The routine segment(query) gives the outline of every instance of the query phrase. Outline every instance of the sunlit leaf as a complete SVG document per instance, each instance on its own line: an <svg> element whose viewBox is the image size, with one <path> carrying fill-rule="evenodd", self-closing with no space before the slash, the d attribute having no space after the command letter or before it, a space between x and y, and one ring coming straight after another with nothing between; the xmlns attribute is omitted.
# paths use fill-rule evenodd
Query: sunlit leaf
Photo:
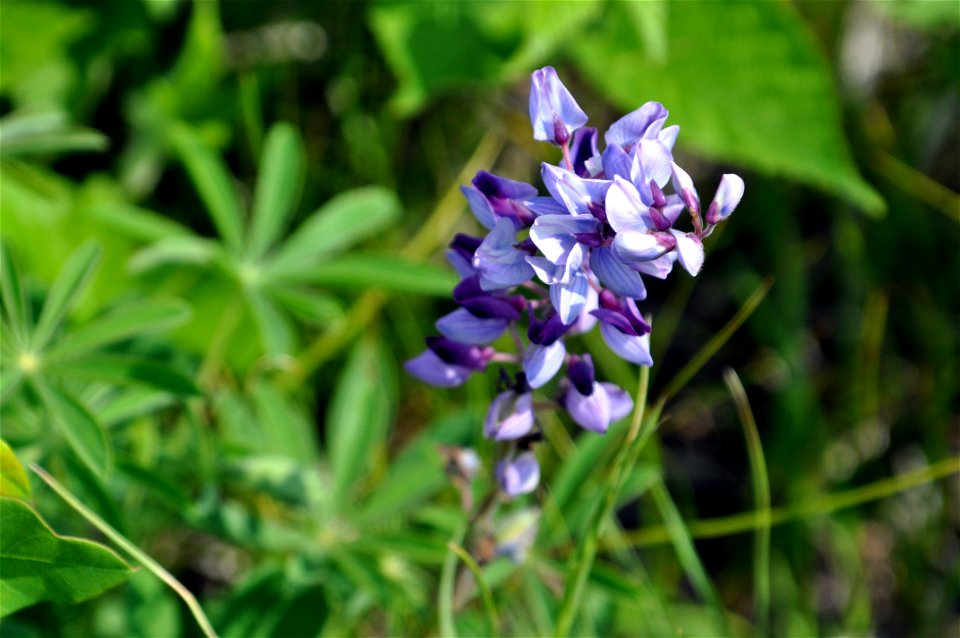
<svg viewBox="0 0 960 638"><path fill-rule="evenodd" d="M0 439L0 496L18 499L30 499L30 485L23 467L10 446L4 440Z"/></svg>
<svg viewBox="0 0 960 638"><path fill-rule="evenodd" d="M19 271L9 248L6 244L0 244L0 284L0 291L6 318L17 340L23 343L30 328L29 309L27 305Z"/></svg>
<svg viewBox="0 0 960 638"><path fill-rule="evenodd" d="M285 354L290 352L294 337L294 328L288 317L280 311L276 304L261 291L254 289L247 289L246 296L251 312L260 334L260 340L265 352L272 355Z"/></svg>
<svg viewBox="0 0 960 638"><path fill-rule="evenodd" d="M51 530L34 510L24 502L0 496L0 519L4 532L0 537L0 558L4 567L0 573L0 616L5 616L19 609L46 601L62 604L71 604L93 597L121 583L135 573L118 555L108 548L92 541L58 536Z"/></svg>
<svg viewBox="0 0 960 638"><path fill-rule="evenodd" d="M284 122L273 126L267 135L260 165L260 172L254 197L248 248L253 257L260 256L278 240L292 214L301 190L304 173L305 153L300 135L294 127Z"/></svg>
<svg viewBox="0 0 960 638"><path fill-rule="evenodd" d="M199 395L199 389L191 378L164 363L136 356L103 354L90 354L83 357L58 364L58 373L62 375L85 380L97 380L119 385L140 384L159 389L177 395Z"/></svg>
<svg viewBox="0 0 960 638"><path fill-rule="evenodd" d="M160 266L175 264L181 264L204 265L209 263L216 257L219 247L212 241L198 237L187 235L166 237L134 254L129 263L129 268L135 273L147 271Z"/></svg>

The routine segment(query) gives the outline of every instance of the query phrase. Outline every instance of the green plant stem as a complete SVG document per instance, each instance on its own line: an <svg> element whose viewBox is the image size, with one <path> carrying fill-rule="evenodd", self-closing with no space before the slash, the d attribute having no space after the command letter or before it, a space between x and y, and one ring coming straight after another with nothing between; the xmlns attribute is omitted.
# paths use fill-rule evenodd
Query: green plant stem
<svg viewBox="0 0 960 638"><path fill-rule="evenodd" d="M956 456L919 469L908 472L864 486L828 495L807 502L780 508L772 508L767 512L752 511L730 516L688 522L687 526L693 539L713 538L753 531L764 525L774 526L802 519L829 514L835 511L857 506L894 495L947 476L960 473L960 456ZM622 543L631 547L647 547L670 543L669 531L663 526L657 526L622 534ZM608 549L622 546L619 540L615 542L604 542L601 548Z"/></svg>
<svg viewBox="0 0 960 638"><path fill-rule="evenodd" d="M479 169L493 164L504 143L497 132L490 131L483 137L472 155L418 232L401 251L401 255L410 259L423 259L435 250L438 244L449 236L464 206L460 189L461 184L469 181ZM281 379L287 385L295 385L310 375L352 340L380 311L389 296L381 291L367 291L356 301L345 319L337 327L318 336L298 357L298 364L293 366Z"/></svg>
<svg viewBox="0 0 960 638"><path fill-rule="evenodd" d="M902 190L941 213L953 221L960 223L960 195L907 164L884 150L875 149L869 160L872 168L883 177Z"/></svg>
<svg viewBox="0 0 960 638"><path fill-rule="evenodd" d="M589 525L585 536L572 558L573 563L572 576L567 579L562 602L558 613L555 635L559 637L569 635L587 580L595 559L599 538L604 524L614 509L617 496L626 477L632 469L643 445L649 437L648 433L655 428L659 413L651 414L644 420L649 378L649 367L641 367L637 392L635 399L635 406L628 431L618 450L602 504L595 509L596 513Z"/></svg>
<svg viewBox="0 0 960 638"><path fill-rule="evenodd" d="M773 277L767 277L753 293L724 327L713 336L708 342L673 378L656 401L655 405L662 406L688 383L693 377L716 353L751 315L763 300L773 284Z"/></svg>
<svg viewBox="0 0 960 638"><path fill-rule="evenodd" d="M457 530L452 541L448 544L449 552L445 558L442 568L438 596L438 609L440 634L447 638L456 638L457 634L454 618L454 592L456 576L457 554L450 546L459 545L467 531L468 527L465 521Z"/></svg>
<svg viewBox="0 0 960 638"><path fill-rule="evenodd" d="M761 441L752 410L744 388L736 372L729 367L724 373L724 380L736 405L747 443L755 507L760 518L756 533L754 552L754 578L757 634L761 636L769 636L770 600L770 569L769 565L770 549L770 493L767 469Z"/></svg>
<svg viewBox="0 0 960 638"><path fill-rule="evenodd" d="M185 603L205 636L216 638L216 633L194 595L168 571L76 498L69 490L36 464L31 464L31 469L67 503L113 542L155 575L175 592Z"/></svg>
<svg viewBox="0 0 960 638"><path fill-rule="evenodd" d="M499 625L498 616L492 593L481 568L474 558L461 545L451 541L448 544L448 548L456 554L468 567L479 587L484 607L488 628L488 635L493 636L495 638L499 636Z"/></svg>

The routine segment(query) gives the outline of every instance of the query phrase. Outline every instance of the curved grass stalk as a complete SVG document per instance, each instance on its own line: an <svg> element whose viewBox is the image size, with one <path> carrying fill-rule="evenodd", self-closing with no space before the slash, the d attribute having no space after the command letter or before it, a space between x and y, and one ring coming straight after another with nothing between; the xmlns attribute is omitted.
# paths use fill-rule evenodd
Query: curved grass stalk
<svg viewBox="0 0 960 638"><path fill-rule="evenodd" d="M760 518L756 533L754 552L754 580L757 635L762 636L769 636L770 608L770 495L768 475L761 441L749 401L743 386L737 374L731 367L724 371L724 380L736 404L747 443L755 505Z"/></svg>
<svg viewBox="0 0 960 638"><path fill-rule="evenodd" d="M438 596L438 610L440 635L450 638L456 638L457 634L454 618L453 601L456 576L457 554L452 548L453 545L459 546L467 530L467 524L463 523L454 535L454 540L447 545L450 551L445 558L442 568Z"/></svg>
<svg viewBox="0 0 960 638"><path fill-rule="evenodd" d="M184 601L206 638L216 638L216 633L195 596L179 581L162 566L86 506L64 486L36 464L31 464L31 469L36 474L67 503L113 542L167 585Z"/></svg>
<svg viewBox="0 0 960 638"><path fill-rule="evenodd" d="M753 531L766 524L773 526L822 515L883 499L948 476L960 473L960 456L955 456L925 467L856 488L828 495L807 502L779 508L772 508L766 512L751 511L729 516L686 522L692 538L700 539L721 537ZM657 526L623 533L621 542L604 542L601 548L610 549L623 546L642 547L662 545L670 542L670 536L665 526Z"/></svg>
<svg viewBox="0 0 960 638"><path fill-rule="evenodd" d="M452 551L465 563L475 579L479 588L484 607L488 628L487 635L491 636L495 638L499 636L499 624L497 611L493 598L492 592L480 566L472 556L460 545L450 540L446 546Z"/></svg>

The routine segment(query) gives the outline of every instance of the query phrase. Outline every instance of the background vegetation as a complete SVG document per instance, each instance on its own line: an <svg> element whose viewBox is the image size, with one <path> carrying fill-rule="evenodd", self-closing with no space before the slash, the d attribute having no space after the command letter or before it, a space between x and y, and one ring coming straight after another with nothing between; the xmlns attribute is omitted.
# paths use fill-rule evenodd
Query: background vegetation
<svg viewBox="0 0 960 638"><path fill-rule="evenodd" d="M144 2L3 2L0 8L0 205L3 245L2 434L3 438L2 635L193 636L201 632L186 605L122 544L128 538L193 592L223 636L552 634L559 619L576 635L958 635L960 629L958 330L960 322L959 10L955 2L458 3ZM454 231L477 232L458 190L480 167L535 184L540 161L557 159L532 139L525 111L529 72L551 63L600 129L647 100L662 101L681 130L678 153L703 190L731 169L746 177L745 201L709 246L703 274L649 284L654 329L651 398L670 394L659 429L616 494L611 520L595 520L627 423L600 437L546 418L542 489L501 509L493 534L518 556L490 560L474 588L449 541L463 531L461 496L444 463L451 447L471 446L486 460L493 454L479 427L494 389L492 379L476 377L463 389L437 391L404 376L398 364L419 352L456 279L441 254ZM770 277L774 285L746 322L684 386L685 367ZM598 556L574 605L563 594L591 537ZM638 370L610 357L597 360L602 376L633 389ZM81 515L22 463L40 465L89 511ZM61 562L59 577L17 561L29 536L32 552ZM53 538L37 514L57 533L91 538L121 551ZM479 498L492 478L485 470L472 488Z"/></svg>

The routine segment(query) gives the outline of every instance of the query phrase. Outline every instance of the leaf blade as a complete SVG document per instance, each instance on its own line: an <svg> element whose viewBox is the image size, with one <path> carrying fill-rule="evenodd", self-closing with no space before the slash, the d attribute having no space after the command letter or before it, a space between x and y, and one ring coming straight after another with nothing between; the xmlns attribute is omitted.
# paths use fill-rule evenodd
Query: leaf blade
<svg viewBox="0 0 960 638"><path fill-rule="evenodd" d="M100 247L92 242L87 242L75 251L69 258L58 274L48 293L34 332L32 336L32 347L39 350L46 345L69 311L83 292L91 277L100 255Z"/></svg>
<svg viewBox="0 0 960 638"><path fill-rule="evenodd" d="M82 462L90 468L96 476L102 477L107 474L112 463L112 452L105 431L88 410L73 397L62 390L38 377L33 377L31 381L47 410L53 417L53 421Z"/></svg>
<svg viewBox="0 0 960 638"><path fill-rule="evenodd" d="M259 257L275 244L293 212L302 187L304 175L305 151L299 133L291 124L279 123L271 128L267 135L260 163L260 174L254 196L249 243L249 249L253 257Z"/></svg>

